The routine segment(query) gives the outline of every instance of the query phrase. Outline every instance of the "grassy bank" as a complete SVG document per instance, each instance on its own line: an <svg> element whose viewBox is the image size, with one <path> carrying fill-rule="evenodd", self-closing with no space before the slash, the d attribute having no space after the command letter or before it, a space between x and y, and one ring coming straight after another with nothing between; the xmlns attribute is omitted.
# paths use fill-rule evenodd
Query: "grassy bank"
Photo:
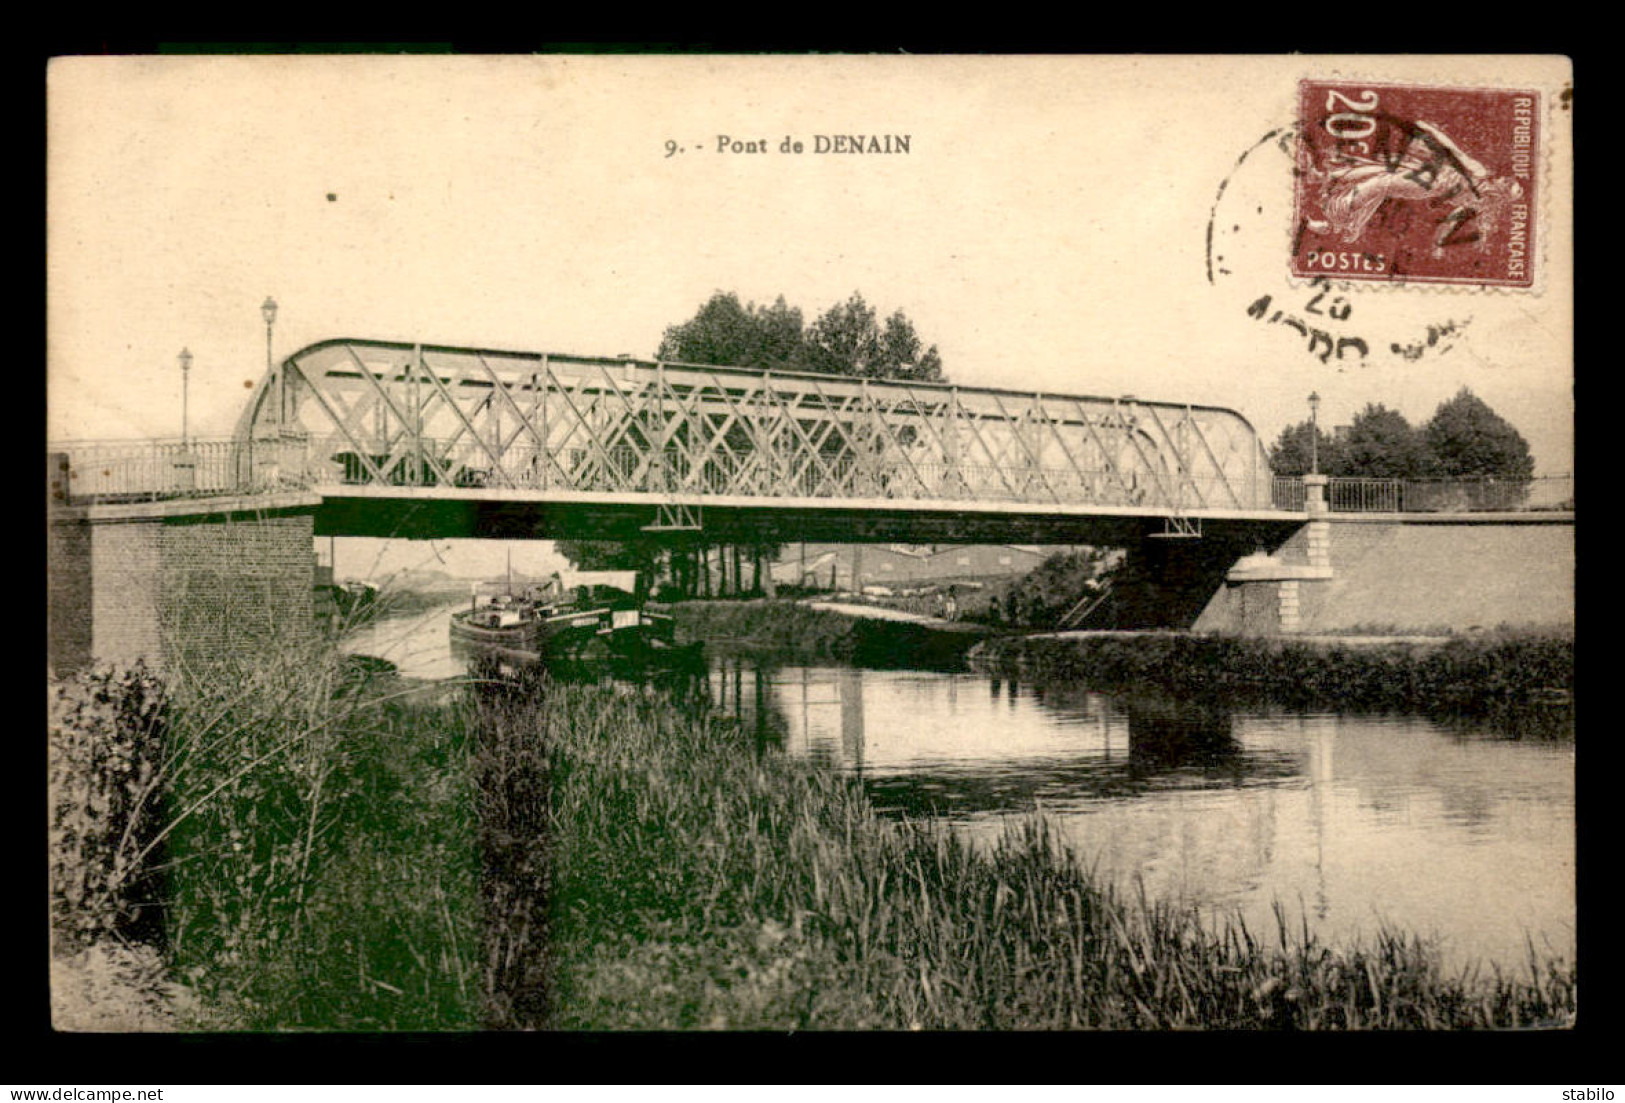
<svg viewBox="0 0 1625 1103"><path fill-rule="evenodd" d="M967 651L987 635L987 630L973 625L956 625L951 628L913 622L863 618L811 607L791 601L750 600L746 601L695 601L672 604L667 610L676 618L681 635L686 639L745 647L763 654L806 661L838 661L879 668L960 669Z"/></svg>
<svg viewBox="0 0 1625 1103"><path fill-rule="evenodd" d="M1005 837L992 854L972 849L944 828L880 818L857 783L784 756L763 753L732 723L685 715L656 695L616 695L596 687L549 686L495 693L480 705L482 795L490 822L510 824L503 897L533 904L505 916L490 944L505 962L496 1026L583 1029L660 1029L1363 1028L1487 1027L1557 1023L1574 1012L1574 973L1566 963L1533 959L1492 975L1446 976L1433 949L1399 932L1368 945L1326 946L1284 919L1271 931L1252 931L1157 901L1120 899L1089 877L1037 820Z"/></svg>
<svg viewBox="0 0 1625 1103"><path fill-rule="evenodd" d="M131 1029L452 1030L478 1023L479 998L478 840L467 746L467 702L416 700L406 686L332 653L288 652L166 683L141 670L82 677L53 686L50 729L53 957L65 975L54 1010L60 1029L92 1029L120 1001L109 996L73 1007L73 991L120 977Z"/></svg>
<svg viewBox="0 0 1625 1103"><path fill-rule="evenodd" d="M1504 631L1481 636L1452 638L1438 642L1347 643L1329 639L1250 638L1151 633L1062 636L1008 636L989 640L970 656L976 667L1039 680L1067 680L1103 690L1156 688L1176 697L1222 696L1235 701L1256 700L1296 709L1387 710L1430 714L1479 716L1516 712L1538 704L1556 705L1564 715L1573 686L1573 638L1565 635Z"/></svg>
<svg viewBox="0 0 1625 1103"><path fill-rule="evenodd" d="M112 947L141 947L112 966L136 991L130 1021L151 1028L302 1030L620 1029L1411 1028L1522 1026L1565 1022L1574 1013L1574 967L1536 958L1484 974L1445 975L1432 948L1399 931L1364 945L1325 945L1285 918L1259 932L1155 900L1122 899L1089 876L1036 819L986 853L938 826L879 817L858 782L763 748L735 723L679 706L659 692L549 683L487 685L433 697L328 654L263 658L217 681L169 688L140 671L60 683L52 712L52 919L58 961L107 962ZM108 1007L85 972L69 980ZM96 1025L58 1013L64 1030Z"/></svg>

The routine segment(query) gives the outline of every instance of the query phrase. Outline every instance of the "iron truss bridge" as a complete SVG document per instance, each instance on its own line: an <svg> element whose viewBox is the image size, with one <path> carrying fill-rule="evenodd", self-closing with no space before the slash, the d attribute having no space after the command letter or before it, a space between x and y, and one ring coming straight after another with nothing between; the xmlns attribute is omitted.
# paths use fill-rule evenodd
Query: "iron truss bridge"
<svg viewBox="0 0 1625 1103"><path fill-rule="evenodd" d="M334 338L283 359L259 382L231 440L214 459L225 479L252 486L300 484L323 495L317 530L342 535L561 535L621 538L643 531L771 538L1080 540L1106 524L1143 534L1199 535L1204 521L1291 521L1293 516L1272 503L1272 471L1254 428L1236 412L1213 407L669 363Z"/></svg>

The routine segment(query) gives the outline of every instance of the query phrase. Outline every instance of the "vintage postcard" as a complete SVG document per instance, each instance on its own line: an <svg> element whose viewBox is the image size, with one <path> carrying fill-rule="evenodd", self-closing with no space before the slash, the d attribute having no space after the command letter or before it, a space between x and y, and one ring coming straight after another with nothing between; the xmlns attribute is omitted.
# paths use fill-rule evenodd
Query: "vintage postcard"
<svg viewBox="0 0 1625 1103"><path fill-rule="evenodd" d="M57 57L48 67L47 451L53 1026L60 1031L1567 1029L1575 1023L1573 158L1570 60L1544 56L550 56Z"/></svg>

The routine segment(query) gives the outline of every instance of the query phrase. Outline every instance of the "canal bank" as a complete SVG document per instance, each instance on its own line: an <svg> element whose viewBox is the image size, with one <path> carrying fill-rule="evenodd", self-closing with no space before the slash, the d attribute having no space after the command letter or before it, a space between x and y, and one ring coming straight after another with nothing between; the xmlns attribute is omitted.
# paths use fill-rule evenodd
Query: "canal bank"
<svg viewBox="0 0 1625 1103"><path fill-rule="evenodd" d="M962 669L968 652L992 633L987 627L910 615L879 607L819 602L814 603L765 599L738 601L690 601L662 607L676 619L680 640L812 661L834 661L884 669L909 668L948 670Z"/></svg>
<svg viewBox="0 0 1625 1103"><path fill-rule="evenodd" d="M1465 637L1343 636L1265 638L1154 632L1076 632L993 637L971 649L966 659L975 669L1049 681L1075 681L1105 690L1153 689L1183 698L1222 696L1230 700L1266 701L1288 708L1408 711L1481 715L1534 708L1566 714L1572 701L1574 660L1572 635L1507 630Z"/></svg>
<svg viewBox="0 0 1625 1103"><path fill-rule="evenodd" d="M1014 661L1003 672L964 673L963 657L1075 644L1079 636L1015 637L857 604L714 600L673 606L687 638L705 638L712 663L678 694L648 678L547 679L535 700L519 694L478 723L491 777L524 793L490 825L508 844L486 855L487 886L504 920L487 933L507 966L493 975L488 1026L616 1028L994 1026L1443 1026L1561 1021L1572 966L1572 743L1512 738L1492 721L1430 725L1401 703L1387 717L1352 717L1331 706L1236 708L1236 672L1279 643L1331 655L1344 650L1416 670L1452 648L1450 637L1353 637L1238 642L1234 653L1158 650L1224 641L1141 632L1090 635L1148 655L1121 696L1093 691L1109 669ZM998 874L1012 867L1071 886L1100 928L1073 932L1090 948L1064 959L1086 979L1031 981L1021 963L1063 950L1022 918L1057 901ZM1164 982L1192 987L1193 1004L1152 997L1126 1015L1119 980L1089 973L1096 962L1132 952L1155 957ZM1279 935L1272 900L1304 949L1245 964L1219 956L1212 940ZM1342 978L1376 958L1383 1010L1350 1006ZM988 921L998 928L965 969L915 941L970 939ZM1492 961L1519 983L1498 992L1468 977ZM1003 840L1041 814L1046 842L1035 849ZM1163 945L1147 928L1174 916L1192 941ZM1396 991L1415 992L1415 1017L1384 1018ZM1210 666L1205 680L1150 669L1176 661ZM551 838L529 837L509 817L561 825ZM1525 934L1541 952L1535 974L1526 968ZM1227 979L1239 967L1254 984L1237 994ZM551 765L547 776L527 776L529 755ZM1160 680L1187 685L1183 700L1158 690ZM919 669L934 647L942 669Z"/></svg>
<svg viewBox="0 0 1625 1103"><path fill-rule="evenodd" d="M493 978L494 1027L574 1029L1417 1029L1567 1025L1573 1013L1574 969L1567 954L1542 951L1496 969L1448 967L1426 932L1387 926L1369 938L1325 940L1298 924L1288 903L1265 928L1207 912L1179 897L1120 892L1080 861L1046 814L1019 818L983 845L939 821L883 815L861 779L832 772L811 759L767 753L746 725L680 710L658 696L542 682L487 691L478 712L482 808L507 857L488 873L492 898L527 904L487 912L503 919L487 933L495 960L513 963Z"/></svg>
<svg viewBox="0 0 1625 1103"><path fill-rule="evenodd" d="M258 698L231 714L244 731L335 730L333 789L298 785L307 756L252 761L243 794L207 817L248 836L242 851L210 846L220 830L175 832L167 861L189 870L205 854L225 911L188 913L185 958L171 948L170 968L204 968L211 1004L255 1008L252 1026L271 1029L624 1028L1418 1028L1568 1023L1574 1010L1572 950L1538 940L1533 972L1522 955L1486 954L1500 970L1460 968L1436 948L1430 899L1440 882L1519 889L1499 855L1470 869L1393 837L1394 820L1451 824L1474 859L1485 855L1486 792L1521 838L1570 839L1559 749L1527 742L1490 747L1418 730L1356 732L1316 718L1235 717L1062 698L1056 687L992 685L967 674L835 672L839 686L768 670L761 680L779 714L812 705L777 754L752 726L645 685L468 684L425 696L371 664L339 694L311 683L310 658L253 677ZM1230 919L1228 900L1192 904L1183 870L1225 854L1225 870L1257 881L1248 855L1284 855L1283 878L1267 882L1287 924ZM1357 880L1408 886L1404 920L1364 935L1300 928L1302 907L1349 911ZM1043 807L964 827L903 809L903 799L1006 798L1013 790ZM1119 887L1068 850L1121 835L1123 869L1148 870L1146 896ZM316 837L308 866L264 865L255 855L305 853L313 812L341 814L339 828ZM237 899L251 900L278 937L231 942ZM404 661L446 629L431 620L389 650ZM819 744L860 756L861 777L830 769ZM1181 845L1151 853L1128 832L1140 822ZM1070 791L1089 839L1070 833L1057 797ZM363 984L332 984L338 958L365 969ZM1064 722L1038 729L1017 722L1042 709ZM985 770L969 758L995 748L1004 764ZM1229 794L1242 798L1240 816L1214 806ZM1081 775L1099 776L1098 796L1079 792ZM423 959L399 954L403 930Z"/></svg>
<svg viewBox="0 0 1625 1103"><path fill-rule="evenodd" d="M1082 684L1101 690L1147 689L1183 698L1222 696L1234 700L1265 701L1284 707L1481 715L1533 709L1565 723L1573 692L1574 653L1572 633L1512 629L1453 636L1379 634L1270 637L1139 631L1013 634L981 625L900 614L884 608L822 603L758 600L677 603L669 607L683 639L809 662L833 661L880 669L974 670L1033 680Z"/></svg>

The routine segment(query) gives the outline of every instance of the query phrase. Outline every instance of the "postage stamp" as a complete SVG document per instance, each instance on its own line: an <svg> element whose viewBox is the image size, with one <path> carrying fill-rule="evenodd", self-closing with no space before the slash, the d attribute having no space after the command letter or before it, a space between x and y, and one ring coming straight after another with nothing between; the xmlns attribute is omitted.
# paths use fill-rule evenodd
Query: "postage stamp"
<svg viewBox="0 0 1625 1103"><path fill-rule="evenodd" d="M1536 277L1540 100L1537 91L1388 84L1348 80L1303 80L1299 86L1299 136L1291 274L1296 277L1532 288Z"/></svg>

